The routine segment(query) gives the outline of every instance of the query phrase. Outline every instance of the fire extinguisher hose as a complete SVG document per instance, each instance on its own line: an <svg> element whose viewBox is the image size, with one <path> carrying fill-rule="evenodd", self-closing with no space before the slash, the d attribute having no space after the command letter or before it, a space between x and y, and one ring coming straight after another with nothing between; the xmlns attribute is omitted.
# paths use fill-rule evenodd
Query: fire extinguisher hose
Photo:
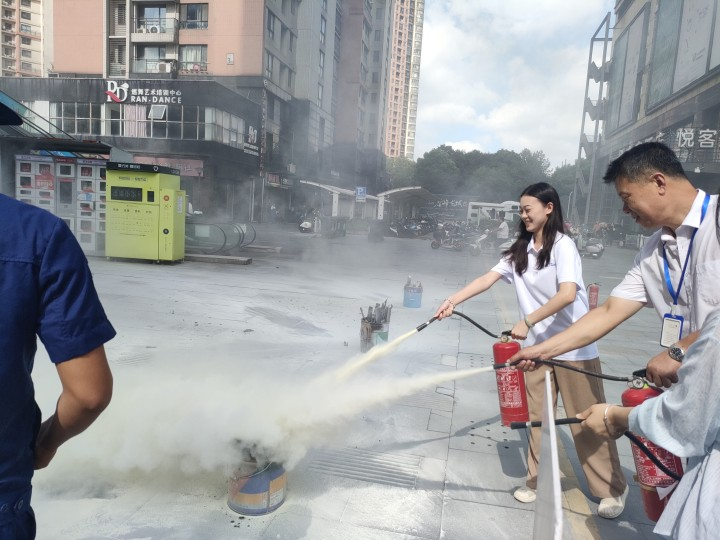
<svg viewBox="0 0 720 540"><path fill-rule="evenodd" d="M498 339L501 336L494 334L475 321L463 313L455 311L453 311L453 315L456 315L463 318L482 331L491 337ZM505 335L510 335L510 331L505 331L500 334Z"/></svg>
<svg viewBox="0 0 720 540"><path fill-rule="evenodd" d="M630 431L625 431L624 435L634 444L666 475L676 481L680 481L681 477L664 465L647 447L643 442ZM510 429L520 429L532 427L542 427L542 421L530 421L528 422L510 422ZM579 419L571 417L572 418L560 418L555 420L555 425L564 425L580 423L583 421Z"/></svg>
<svg viewBox="0 0 720 540"><path fill-rule="evenodd" d="M533 359L534 364L547 365L563 368L580 373L611 381L624 382L628 382L633 383L638 380L642 380L642 377L635 374L628 376L615 376L582 369L575 366L569 365L562 361Z"/></svg>
<svg viewBox="0 0 720 540"><path fill-rule="evenodd" d="M624 435L630 439L652 462L665 474L674 480L680 481L681 477L666 467L633 433L625 430Z"/></svg>
<svg viewBox="0 0 720 540"><path fill-rule="evenodd" d="M564 362L552 360L542 360L537 359L533 360L536 364L543 364L567 369L588 375L611 381L622 382L628 382L634 385L640 382L640 388L645 382L642 375L634 374L630 376L616 376L599 373L568 365ZM496 338L501 337L491 332L465 314L460 312L453 311L453 314L463 318L482 331L491 337ZM496 365L496 369L508 367L517 363L509 363L511 364ZM510 331L504 331L500 334L505 336L510 335ZM423 329L429 323L426 323L423 327Z"/></svg>

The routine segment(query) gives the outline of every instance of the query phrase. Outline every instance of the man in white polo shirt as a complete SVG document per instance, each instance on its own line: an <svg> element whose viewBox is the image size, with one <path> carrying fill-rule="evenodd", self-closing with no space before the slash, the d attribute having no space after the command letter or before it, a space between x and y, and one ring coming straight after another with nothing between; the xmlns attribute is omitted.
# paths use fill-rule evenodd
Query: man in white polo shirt
<svg viewBox="0 0 720 540"><path fill-rule="evenodd" d="M676 374L688 346L694 342L707 316L720 305L720 236L718 232L718 196L705 193L692 185L672 150L660 143L650 142L635 146L610 163L604 177L605 183L613 183L623 202L623 211L645 228L660 228L647 241L636 257L633 265L624 278L602 305L591 311L566 330L541 343L521 350L509 360L526 360L518 366L526 370L535 368L532 359L549 359L596 341L644 307L654 307L659 316L657 332L658 342L665 348L647 363L647 378L657 385L667 387L678 381Z"/></svg>

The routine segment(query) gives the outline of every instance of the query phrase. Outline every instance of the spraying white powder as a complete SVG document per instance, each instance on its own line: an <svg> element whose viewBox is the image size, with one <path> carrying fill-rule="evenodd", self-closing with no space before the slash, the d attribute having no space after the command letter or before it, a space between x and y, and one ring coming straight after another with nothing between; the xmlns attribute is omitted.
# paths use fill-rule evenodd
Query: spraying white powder
<svg viewBox="0 0 720 540"><path fill-rule="evenodd" d="M89 469L127 474L134 472L194 475L210 472L228 474L240 462L243 450L249 449L267 459L280 462L290 471L311 448L326 444L341 428L365 409L392 401L443 382L492 371L492 367L400 378L380 377L359 369L395 350L398 343L393 342L351 359L341 369L327 370L319 375L278 369L277 365L238 360L238 352L224 347L157 355L144 365L115 370L115 393L110 407L83 436L71 440L59 452L55 462L43 475L61 474L65 476L80 467L87 474ZM414 330L394 341L401 341L413 334Z"/></svg>

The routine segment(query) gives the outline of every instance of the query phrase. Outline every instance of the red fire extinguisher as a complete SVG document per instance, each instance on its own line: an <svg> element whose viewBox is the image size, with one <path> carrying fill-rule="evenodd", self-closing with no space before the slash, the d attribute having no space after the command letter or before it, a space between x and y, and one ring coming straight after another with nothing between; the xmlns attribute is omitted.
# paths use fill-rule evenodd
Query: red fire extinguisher
<svg viewBox="0 0 720 540"><path fill-rule="evenodd" d="M509 426L511 422L529 422L529 417L524 372L513 368L508 367L495 370L499 400L502 425ZM500 342L496 342L493 346L494 364L504 364L511 357L521 349L518 342L510 340L507 336L503 336Z"/></svg>
<svg viewBox="0 0 720 540"><path fill-rule="evenodd" d="M592 283L587 286L587 293L589 306L589 310L598 307L600 283Z"/></svg>
<svg viewBox="0 0 720 540"><path fill-rule="evenodd" d="M634 443L631 447L637 475L637 481L640 485L644 509L648 518L656 522L660 517L670 498L670 494L661 500L657 491L657 487L666 487L671 485L676 481L656 466ZM680 458L646 439L636 435L637 439L645 445L666 468L678 476L682 476L683 470ZM646 385L641 388L629 388L623 392L621 399L623 406L630 407L636 406L648 399L653 398L661 394L661 390Z"/></svg>

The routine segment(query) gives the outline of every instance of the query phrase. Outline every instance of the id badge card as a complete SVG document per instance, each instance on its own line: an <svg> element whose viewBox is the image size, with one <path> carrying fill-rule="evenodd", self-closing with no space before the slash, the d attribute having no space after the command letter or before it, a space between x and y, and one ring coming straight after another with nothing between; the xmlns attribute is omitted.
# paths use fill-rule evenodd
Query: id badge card
<svg viewBox="0 0 720 540"><path fill-rule="evenodd" d="M663 317L662 330L661 334L660 345L664 347L669 347L681 339L684 318L679 315L674 315L670 313L666 313Z"/></svg>

